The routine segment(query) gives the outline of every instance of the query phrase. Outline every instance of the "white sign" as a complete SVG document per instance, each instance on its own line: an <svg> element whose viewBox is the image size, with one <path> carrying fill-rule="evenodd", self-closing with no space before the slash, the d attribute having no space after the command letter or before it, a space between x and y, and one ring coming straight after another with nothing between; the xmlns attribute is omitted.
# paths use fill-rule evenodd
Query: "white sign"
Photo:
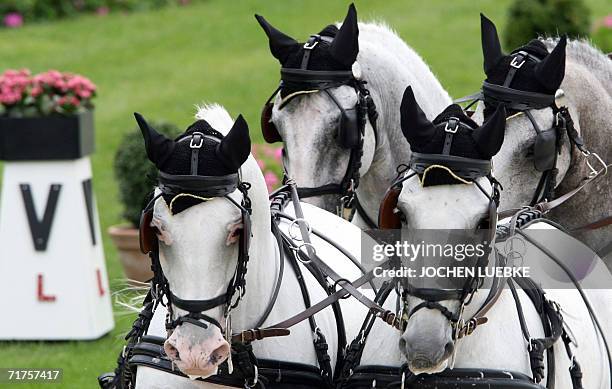
<svg viewBox="0 0 612 389"><path fill-rule="evenodd" d="M97 339L114 328L111 302L96 204L91 185L92 176L89 156L74 160L58 161L5 162L0 203L0 310L3 318L0 322L0 340L46 340Z"/></svg>

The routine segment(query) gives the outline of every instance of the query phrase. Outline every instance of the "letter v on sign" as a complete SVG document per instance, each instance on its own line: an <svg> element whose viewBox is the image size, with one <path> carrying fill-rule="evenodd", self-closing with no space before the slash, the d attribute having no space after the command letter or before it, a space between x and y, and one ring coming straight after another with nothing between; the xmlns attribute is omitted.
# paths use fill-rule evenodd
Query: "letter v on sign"
<svg viewBox="0 0 612 389"><path fill-rule="evenodd" d="M31 188L29 184L20 184L20 187L33 242L36 251L45 251L47 246L54 217L61 188L61 184L52 184L50 188L42 220L39 220L34 204Z"/></svg>

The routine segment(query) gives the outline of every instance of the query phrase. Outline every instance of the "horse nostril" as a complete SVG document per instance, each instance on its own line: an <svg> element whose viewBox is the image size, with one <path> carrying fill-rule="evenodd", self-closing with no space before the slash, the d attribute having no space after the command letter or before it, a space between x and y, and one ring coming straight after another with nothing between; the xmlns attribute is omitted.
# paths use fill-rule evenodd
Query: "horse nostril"
<svg viewBox="0 0 612 389"><path fill-rule="evenodd" d="M446 356L450 356L453 353L454 349L454 343L451 341L449 341L445 346L445 352Z"/></svg>
<svg viewBox="0 0 612 389"><path fill-rule="evenodd" d="M180 354L177 348L169 342L167 340L164 345L164 350L166 354L170 359L175 361L180 360Z"/></svg>

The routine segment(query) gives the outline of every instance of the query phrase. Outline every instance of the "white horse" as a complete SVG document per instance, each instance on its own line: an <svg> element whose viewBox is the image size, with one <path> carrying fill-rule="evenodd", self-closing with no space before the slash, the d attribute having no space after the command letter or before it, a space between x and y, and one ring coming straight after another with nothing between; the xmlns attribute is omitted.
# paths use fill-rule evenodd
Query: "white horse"
<svg viewBox="0 0 612 389"><path fill-rule="evenodd" d="M477 327L474 333L455 342L452 337L451 322L437 309L420 309L408 318L406 329L401 335L380 325L373 327L372 340L368 340L361 363L365 365L381 364L399 367L405 360L414 374L432 374L448 368L487 368L513 371L532 376L526 342L521 331L518 319L516 306L510 290L505 289L487 314L488 322ZM468 183L446 184L423 187L417 175L403 182L396 208L405 216L401 229L409 230L430 229L448 230L452 229L473 230L488 215L490 201L476 185ZM586 308L577 290L573 289L545 290L548 298L560 303L564 318L574 337L578 346L572 349L582 367L584 388L610 389L610 375L608 360L601 336L592 323ZM586 290L595 312L603 326L603 332L608 338L612 332L612 290ZM433 132L437 131L427 124L421 125L423 116L413 106L412 113L402 113L411 127L405 131L414 151L417 143L428 144ZM568 370L571 364L567 356L562 342L558 341L554 346L556 370L555 377L557 388L568 389L572 388ZM526 323L533 338L542 337L544 333L540 319L530 300L520 288L518 292L524 312ZM485 288L476 291L470 304L466 306L463 316L466 320L474 315L486 300L489 290ZM475 179L486 194L493 196L493 187L486 177ZM459 310L459 301L446 300L439 303L451 312ZM410 295L406 309L409 312L424 300ZM503 131L497 131L497 140L488 144L495 144L492 154L498 151L503 139ZM547 223L533 224L529 229L551 228ZM600 261L594 273L608 272L606 268ZM395 296L391 296L387 306L395 306ZM477 149L482 150L481 142L476 140ZM416 104L413 99L410 105Z"/></svg>
<svg viewBox="0 0 612 389"><path fill-rule="evenodd" d="M576 40L568 41L550 38L530 43L528 47L536 51L538 43L550 53L541 64L532 68L527 64L517 71L512 88L526 91L553 94L557 88L562 89L565 95L560 104L568 107L576 129L583 139L586 147L592 152L597 153L607 164L612 161L612 61L604 54L586 41ZM534 145L537 135L530 120L523 114L508 117L506 136L501 151L493 160L497 175L505 190L501 203L501 209L520 207L531 201L541 175L534 167L533 156L527 152ZM551 213L550 217L568 228L576 228L612 214L612 175L608 174ZM589 172L584 155L571 144L566 134L562 134L564 140L557 164L558 171L556 196L560 196L578 186ZM483 16L482 25L483 55L488 82L501 85L508 70L510 57L501 52L496 29L493 23ZM612 225L595 230L580 233L579 238L597 251L612 243ZM544 130L552 127L554 116L551 108L529 110L540 128ZM598 171L603 167L593 156L589 160ZM480 104L475 115L482 117L484 103Z"/></svg>
<svg viewBox="0 0 612 389"><path fill-rule="evenodd" d="M355 8L351 5L344 22L324 29L320 35L332 34L335 27L339 28L332 45L320 44L313 51L311 62L317 65L316 70L348 70L357 67L375 103L378 114L377 127L377 141L370 121L366 123L360 173L360 183L355 193L369 220L377 221L378 207L387 188L395 176L397 165L408 162L410 155L399 128L399 108L403 91L408 84L412 86L427 115L431 118L450 103L451 99L422 58L386 25L373 23L358 23ZM348 169L350 151L339 146L336 138L341 114L339 109L326 93L318 92L299 95L291 100L281 109L281 96L276 96L271 119L283 139L285 150L284 165L300 187L317 187L327 184L340 183ZM268 37L272 53L284 67L298 67L303 52L302 45L292 38L275 29L262 18L257 17ZM345 85L328 89L342 108L347 109L355 106L358 100L354 88ZM304 200L332 212L336 212L340 196L326 195ZM363 229L368 227L363 217L357 213L352 221ZM329 66L339 63L344 65L336 68Z"/></svg>
<svg viewBox="0 0 612 389"><path fill-rule="evenodd" d="M153 224L160 230L160 261L172 292L184 299L209 299L224 292L235 268L238 254L235 233L240 227L240 214L237 208L225 198L217 198L192 206L181 212L173 215L163 198L158 198L154 206ZM279 254L276 240L271 231L271 218L267 191L263 176L254 158L249 156L240 162L241 180L252 184L248 194L252 202L252 237L249 250L250 257L246 279L246 293L236 309L232 311L232 325L234 332L253 328L270 300L276 281L279 268ZM229 346L216 326L212 325L206 330L188 323L183 323L175 329L163 346L177 368L192 378L207 377L216 374L217 368L228 356ZM252 344L256 357L318 366L309 322L305 321L292 327L290 336L263 339ZM359 246L354 244L359 238L360 230L348 222L327 212L305 204L304 208L305 216L312 227L321 231L359 258ZM210 126L225 135L224 141L233 142L224 148L235 154L243 153L245 145L249 150L248 129L233 124L229 115L221 106L213 105L199 109L196 118L208 122ZM284 320L305 309L294 271L286 264L280 291L275 304L262 328ZM137 374L137 388L213 388L219 386L170 374L147 367L139 366ZM338 251L314 236L313 243L319 256L329 262L338 273L349 279L356 279L361 273ZM329 307L315 315L319 327L327 338L332 368L336 362L337 337L334 315ZM354 336L364 312L352 298L342 302L348 337ZM167 337L164 325L166 309L159 305L147 334ZM314 278L302 267L311 300L313 304L327 296ZM225 327L221 307L205 312ZM237 190L229 195L239 203L242 199L241 191ZM174 307L175 316L187 313ZM288 224L284 222L282 228L287 232ZM287 213L292 214L292 208L288 206Z"/></svg>

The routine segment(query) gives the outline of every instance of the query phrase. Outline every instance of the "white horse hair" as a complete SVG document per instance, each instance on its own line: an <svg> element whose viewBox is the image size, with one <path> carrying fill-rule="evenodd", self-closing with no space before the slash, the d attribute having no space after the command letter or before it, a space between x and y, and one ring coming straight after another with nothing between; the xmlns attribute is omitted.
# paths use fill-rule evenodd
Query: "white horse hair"
<svg viewBox="0 0 612 389"><path fill-rule="evenodd" d="M427 116L431 119L452 101L423 59L400 38L394 31L384 24L376 23L359 23L359 50L357 60L379 114L377 122L378 143L376 144L372 125L367 122L365 132L360 183L356 191L358 199L369 218L376 222L380 203L386 190L396 175L396 166L409 161L410 153L400 129L399 109L403 92L407 85L411 85ZM334 138L335 127L341 112L325 93L312 93L295 98L279 111L280 95L276 98L272 119L283 139L286 150L285 166L293 179L302 187L313 187L340 182L346 173L349 159L349 151L340 148ZM346 85L329 90L344 108L355 106L357 99L354 90ZM335 213L339 198L334 194L305 199L305 201ZM356 215L352 221L362 228L367 228L365 221Z"/></svg>
<svg viewBox="0 0 612 389"><path fill-rule="evenodd" d="M171 245L160 244L161 263L173 293L185 299L204 299L216 296L224 291L236 263L237 251L235 244L226 245L226 237L239 215L235 207L223 198L217 198L194 206L172 217L161 197L154 206L154 218L162 228L162 238L172 241ZM271 217L266 186L261 172L254 158L250 156L241 169L242 180L251 184L249 195L252 201L252 237L250 247L250 260L248 264L246 295L232 313L233 331L253 328L271 297L278 272L279 255L276 241L270 230ZM254 354L259 358L298 362L316 366L317 362L313 346L313 335L307 320L291 328L290 336L264 339L253 343ZM303 209L310 224L347 248L349 252L359 258L359 248L354 245L360 235L360 230L346 221L329 213L305 204ZM287 264L277 301L263 327L279 322L303 310L304 306L295 274ZM137 374L137 388L212 388L220 386L189 379L141 366ZM360 272L336 250L313 236L313 243L321 257L330 262L339 274L350 279L358 278ZM218 131L226 135L233 122L226 110L217 104L199 107L196 118L205 120ZM337 336L334 315L328 307L316 315L317 323L327 338L332 366L336 363ZM352 299L342 301L348 337L355 336L361 319L366 312ZM164 325L166 311L161 305L155 313L148 334L166 337ZM327 295L304 267L303 271L313 305ZM205 333L198 327L191 328L186 334L199 339ZM209 310L207 314L224 323L220 310ZM236 191L230 195L240 202L240 192ZM289 207L286 212L293 213ZM283 229L288 230L285 222Z"/></svg>

